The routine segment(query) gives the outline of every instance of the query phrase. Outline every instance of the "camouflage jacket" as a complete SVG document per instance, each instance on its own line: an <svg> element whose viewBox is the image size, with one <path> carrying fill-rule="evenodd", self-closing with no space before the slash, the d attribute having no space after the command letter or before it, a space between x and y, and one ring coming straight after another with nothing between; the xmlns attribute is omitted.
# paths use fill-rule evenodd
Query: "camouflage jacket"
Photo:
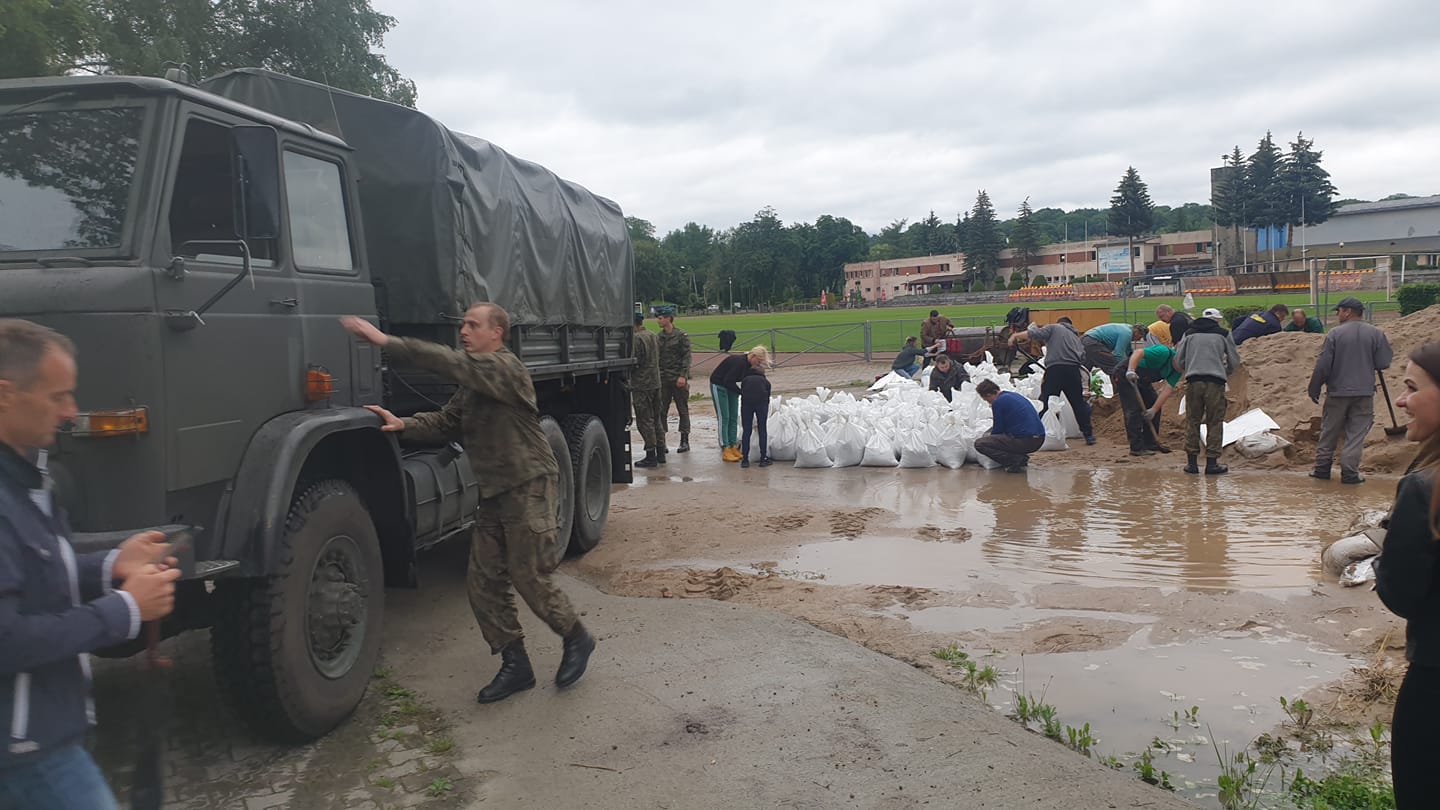
<svg viewBox="0 0 1440 810"><path fill-rule="evenodd" d="M392 361L430 371L461 386L441 410L404 418L404 438L425 443L458 441L464 446L482 498L489 498L544 475L558 473L558 464L540 425L536 396L530 375L521 361L507 349L476 355L425 341L391 336L385 348Z"/></svg>
<svg viewBox="0 0 1440 810"><path fill-rule="evenodd" d="M657 338L659 345L659 372L662 380L672 381L680 377L689 378L692 358L691 343L688 334L678 328L668 335L663 330L659 332Z"/></svg>
<svg viewBox="0 0 1440 810"><path fill-rule="evenodd" d="M645 329L634 332L634 355L638 364L631 374L630 385L632 390L656 390L660 389L659 360L659 344L655 333Z"/></svg>

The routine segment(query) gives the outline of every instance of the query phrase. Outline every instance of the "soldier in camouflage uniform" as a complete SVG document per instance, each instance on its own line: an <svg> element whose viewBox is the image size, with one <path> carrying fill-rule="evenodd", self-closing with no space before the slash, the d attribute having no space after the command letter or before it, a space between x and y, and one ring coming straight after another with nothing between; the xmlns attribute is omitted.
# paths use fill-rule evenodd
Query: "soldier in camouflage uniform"
<svg viewBox="0 0 1440 810"><path fill-rule="evenodd" d="M406 438L429 442L461 440L479 487L480 497L467 574L467 590L473 613L492 652L502 655L502 666L492 681L476 697L480 703L491 703L536 685L533 669L525 649L511 590L518 592L532 611L563 639L563 655L555 682L564 688L582 677L596 642L581 623L569 598L553 583L545 558L558 540L556 508L558 464L541 427L533 384L525 365L503 345L509 330L509 316L496 304L476 304L467 312L460 332L464 352L424 341L387 335L362 319L350 316L341 320L350 332L386 350L391 360L438 374L461 386L442 409L401 419L380 406L365 406L382 417L382 431L403 432Z"/></svg>
<svg viewBox="0 0 1440 810"><path fill-rule="evenodd" d="M676 451L680 453L690 452L689 440L690 424L688 404L690 391L688 386L692 356L691 343L688 334L674 326L674 308L666 307L660 311L657 318L662 330L658 335L659 349L659 369L661 384L661 397L659 423L660 453L667 452L666 438L671 402L675 405L679 421L680 442Z"/></svg>
<svg viewBox="0 0 1440 810"><path fill-rule="evenodd" d="M629 377L636 427L644 443L645 458L633 466L647 468L665 464L665 454L662 448L663 438L659 425L660 401L659 345L655 334L644 327L644 314L635 313L634 354L638 364Z"/></svg>

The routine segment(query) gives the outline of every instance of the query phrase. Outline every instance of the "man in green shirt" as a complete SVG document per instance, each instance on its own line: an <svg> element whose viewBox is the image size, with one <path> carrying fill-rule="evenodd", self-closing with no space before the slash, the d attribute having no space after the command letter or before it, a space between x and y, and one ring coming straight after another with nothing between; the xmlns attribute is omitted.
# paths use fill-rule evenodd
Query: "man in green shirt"
<svg viewBox="0 0 1440 810"><path fill-rule="evenodd" d="M1142 456L1171 451L1159 442L1160 410L1179 384L1181 376L1174 366L1174 349L1158 344L1135 350L1126 362L1125 379L1116 386L1122 405L1131 456ZM1152 384L1161 380L1166 384L1158 395ZM1146 428L1147 421L1151 429Z"/></svg>
<svg viewBox="0 0 1440 810"><path fill-rule="evenodd" d="M1297 308L1291 311L1291 319L1282 328L1282 332L1304 332L1321 334L1325 333L1325 327L1319 318L1307 315L1303 309Z"/></svg>

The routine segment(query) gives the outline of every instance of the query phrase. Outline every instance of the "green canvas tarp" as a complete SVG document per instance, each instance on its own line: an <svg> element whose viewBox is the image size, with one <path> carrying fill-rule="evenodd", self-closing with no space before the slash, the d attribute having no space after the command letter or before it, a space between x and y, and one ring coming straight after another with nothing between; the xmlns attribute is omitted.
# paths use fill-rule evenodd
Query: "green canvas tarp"
<svg viewBox="0 0 1440 810"><path fill-rule="evenodd" d="M471 302L490 301L506 307L515 323L542 325L626 326L632 321L633 252L620 206L531 162L515 158L487 141L452 131L416 110L268 71L240 68L202 82L207 91L340 137L354 150L366 250L373 278L384 287L384 315L393 323L436 324L464 311Z"/></svg>

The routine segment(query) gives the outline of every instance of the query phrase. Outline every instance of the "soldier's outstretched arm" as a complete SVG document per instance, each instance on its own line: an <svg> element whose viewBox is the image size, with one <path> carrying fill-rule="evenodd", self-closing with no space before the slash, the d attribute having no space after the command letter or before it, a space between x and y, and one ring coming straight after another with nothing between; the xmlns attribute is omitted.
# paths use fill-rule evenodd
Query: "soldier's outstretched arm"
<svg viewBox="0 0 1440 810"><path fill-rule="evenodd" d="M525 404L512 374L501 362L499 353L479 354L474 355L438 344L412 338L403 338L391 335L384 346L394 360L434 373L488 398L512 404Z"/></svg>

